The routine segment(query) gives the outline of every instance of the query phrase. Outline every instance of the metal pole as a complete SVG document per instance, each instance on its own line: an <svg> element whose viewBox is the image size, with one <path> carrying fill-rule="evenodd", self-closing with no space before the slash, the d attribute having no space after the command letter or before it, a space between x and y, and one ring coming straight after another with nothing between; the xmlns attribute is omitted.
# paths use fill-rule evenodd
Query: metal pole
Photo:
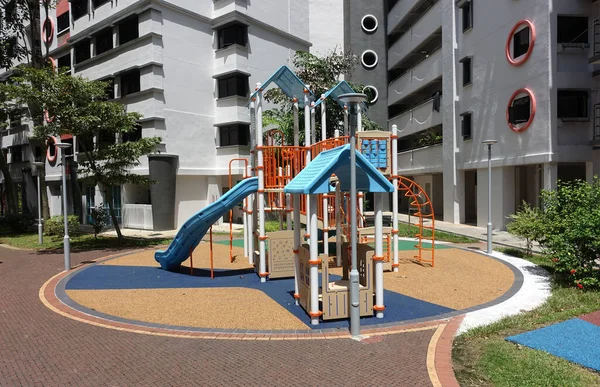
<svg viewBox="0 0 600 387"><path fill-rule="evenodd" d="M39 244L43 244L43 231L42 218L41 191L40 170L38 167L37 183L38 187L38 193L37 197L38 201L38 242Z"/></svg>
<svg viewBox="0 0 600 387"><path fill-rule="evenodd" d="M350 300L351 304L350 315L350 330L353 337L360 336L360 321L359 298L359 278L357 258L357 207L356 167L356 150L355 125L350 125L350 172L351 226L351 232L350 236L351 242L351 269L349 277L350 281Z"/></svg>
<svg viewBox="0 0 600 387"><path fill-rule="evenodd" d="M492 193L492 184L491 179L492 181L491 166L491 151L492 145L488 143L488 212L487 235L487 253L490 254L492 253L492 220L491 222L492 214L492 204L491 199Z"/></svg>
<svg viewBox="0 0 600 387"><path fill-rule="evenodd" d="M62 170L63 200L63 208L64 230L64 257L65 271L69 271L71 267L70 252L70 241L68 233L67 200L67 195L66 172L66 166L65 149L61 149Z"/></svg>

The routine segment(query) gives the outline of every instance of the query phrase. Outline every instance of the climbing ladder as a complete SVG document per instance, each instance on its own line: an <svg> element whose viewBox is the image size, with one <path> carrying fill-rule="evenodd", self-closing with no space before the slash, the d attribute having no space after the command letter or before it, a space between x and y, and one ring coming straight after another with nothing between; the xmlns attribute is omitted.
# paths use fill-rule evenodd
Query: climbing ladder
<svg viewBox="0 0 600 387"><path fill-rule="evenodd" d="M415 182L403 176L396 176L398 179L398 190L403 193L409 200L409 205L417 210L414 215L419 219L417 223L418 231L415 236L418 241L416 245L418 253L414 258L421 263L429 263L433 268L435 259L434 251L435 251L434 241L435 235L434 212L432 204L430 199L426 192ZM429 246L422 245L424 241L431 244Z"/></svg>

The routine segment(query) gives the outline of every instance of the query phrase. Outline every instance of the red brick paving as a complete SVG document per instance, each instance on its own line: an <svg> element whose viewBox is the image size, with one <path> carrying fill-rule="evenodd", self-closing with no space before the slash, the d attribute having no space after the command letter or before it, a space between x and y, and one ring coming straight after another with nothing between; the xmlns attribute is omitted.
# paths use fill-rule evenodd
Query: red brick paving
<svg viewBox="0 0 600 387"><path fill-rule="evenodd" d="M435 329L430 329L383 336L366 342L358 342L346 339L320 340L203 340L147 335L98 327L70 319L53 312L42 304L38 296L39 289L48 279L62 270L63 258L61 254L46 254L0 248L0 343L0 386L55 386L74 385L78 386L129 385L157 386L178 385L366 385L431 386L426 365L427 348ZM105 251L72 254L73 265L115 253Z"/></svg>
<svg viewBox="0 0 600 387"><path fill-rule="evenodd" d="M586 321L598 326L600 326L600 311L597 311L595 312L580 316L579 318Z"/></svg>

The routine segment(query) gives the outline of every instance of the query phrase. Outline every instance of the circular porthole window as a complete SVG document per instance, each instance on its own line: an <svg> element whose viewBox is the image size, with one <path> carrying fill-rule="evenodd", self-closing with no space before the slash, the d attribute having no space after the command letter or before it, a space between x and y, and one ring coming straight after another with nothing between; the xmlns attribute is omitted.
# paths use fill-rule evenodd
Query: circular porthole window
<svg viewBox="0 0 600 387"><path fill-rule="evenodd" d="M367 103L372 104L376 103L378 99L378 91L376 87L371 85L366 85L368 86L364 86L363 91L368 97L368 99Z"/></svg>
<svg viewBox="0 0 600 387"><path fill-rule="evenodd" d="M376 17L372 15L368 14L363 17L361 21L361 25L364 31L368 33L371 33L376 31L378 27L378 21Z"/></svg>
<svg viewBox="0 0 600 387"><path fill-rule="evenodd" d="M535 97L531 90L527 88L522 88L514 92L510 98L508 103L506 115L508 125L510 129L517 133L522 132L529 128L533 121L535 116L537 106Z"/></svg>
<svg viewBox="0 0 600 387"><path fill-rule="evenodd" d="M376 53L372 50L367 50L363 52L361 57L361 61L364 67L369 68L373 68L377 65L378 61L378 57Z"/></svg>
<svg viewBox="0 0 600 387"><path fill-rule="evenodd" d="M50 18L46 18L42 26L42 40L46 45L50 45L52 43L54 35L54 21Z"/></svg>
<svg viewBox="0 0 600 387"><path fill-rule="evenodd" d="M510 32L506 43L505 50L506 56L509 63L514 66L519 66L526 62L531 55L533 50L536 37L535 27L531 21L527 20L522 20L517 22Z"/></svg>

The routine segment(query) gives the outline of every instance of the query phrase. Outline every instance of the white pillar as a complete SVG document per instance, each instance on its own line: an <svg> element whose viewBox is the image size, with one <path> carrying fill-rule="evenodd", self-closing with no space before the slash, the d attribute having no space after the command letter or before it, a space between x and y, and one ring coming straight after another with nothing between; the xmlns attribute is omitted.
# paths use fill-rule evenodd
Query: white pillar
<svg viewBox="0 0 600 387"><path fill-rule="evenodd" d="M292 228L292 194L287 194L286 197L286 230L291 230ZM286 176L288 176L286 180L286 186L291 181L291 177L290 179L289 176L291 176L291 165L288 164L286 167Z"/></svg>
<svg viewBox="0 0 600 387"><path fill-rule="evenodd" d="M348 119L348 108L346 104L344 107L344 134L345 136L349 136Z"/></svg>
<svg viewBox="0 0 600 387"><path fill-rule="evenodd" d="M309 94L309 90L305 88L304 93L305 127L305 138L306 156L306 160L305 165L308 165L311 161L311 151L310 147L311 143L311 121L310 119L311 115L310 111ZM311 200L310 195L306 195L305 203L306 213L306 235L308 235L306 243L310 243L310 223L311 219L308 215Z"/></svg>
<svg viewBox="0 0 600 387"><path fill-rule="evenodd" d="M247 218L246 222L245 237L245 245L247 245L248 255L248 260L249 264L254 264L254 254L253 221L253 199L254 195L249 195L247 198L247 210L245 214L246 218ZM249 165L247 168L247 176L252 178L252 167Z"/></svg>
<svg viewBox="0 0 600 387"><path fill-rule="evenodd" d="M383 202L382 193L375 193L374 196L375 224L375 254L373 258L375 261L375 283L376 287L375 292L375 304L374 308L377 318L383 318L384 303L383 282L383 210L382 212Z"/></svg>
<svg viewBox="0 0 600 387"><path fill-rule="evenodd" d="M335 208L336 230L336 264L339 268L342 264L341 258L342 254L342 239L341 216L342 216L341 209L342 202L340 181L338 179L338 183L336 184L335 197ZM339 130L336 129L334 133L335 138L339 138Z"/></svg>
<svg viewBox="0 0 600 387"><path fill-rule="evenodd" d="M256 119L256 131L257 153L258 192L259 240L259 274L261 282L266 282L266 276L268 275L266 271L265 246L266 237L265 234L265 222L264 199L264 173L263 150L262 151L263 143L262 110L263 109L262 104L263 95L260 83L257 83L258 92L256 96L257 100Z"/></svg>
<svg viewBox="0 0 600 387"><path fill-rule="evenodd" d="M311 226L310 232L311 236L310 241L310 282L311 300L310 307L311 325L319 325L319 301L318 297L319 291L319 277L318 266L319 262L318 257L318 238L316 238L317 232L317 201L315 197L310 202L310 208L307 208L307 217L310 216L311 220L310 222ZM321 284L326 288L327 284Z"/></svg>
<svg viewBox="0 0 600 387"><path fill-rule="evenodd" d="M325 194L322 201L323 205L323 237L324 249L323 251L325 255L329 256L329 247L328 243L329 233L329 217L328 200ZM327 137L326 132L326 109L325 96L323 93L321 96L321 141L325 141Z"/></svg>
<svg viewBox="0 0 600 387"><path fill-rule="evenodd" d="M293 122L294 146L297 147L299 146L299 106L297 97L292 99L293 105Z"/></svg>
<svg viewBox="0 0 600 387"><path fill-rule="evenodd" d="M294 278L294 284L295 288L294 293L295 304L298 305L298 301L300 297L299 292L298 279L300 275L299 270L299 251L301 244L301 233L300 210L300 194L293 194L292 196L294 201L293 205L294 231L294 261L295 265Z"/></svg>
<svg viewBox="0 0 600 387"><path fill-rule="evenodd" d="M392 243L393 257L393 263L392 265L394 273L399 271L398 234L398 214L399 208L398 173L398 154L397 150L398 146L397 125L393 125L392 128L392 171L394 191L392 195L392 229L393 239Z"/></svg>
<svg viewBox="0 0 600 387"><path fill-rule="evenodd" d="M364 192L358 192L358 208L361 216L358 219L358 227L362 228L366 226L364 219ZM359 106L359 109L357 115L357 132L363 132L362 123L362 107ZM357 136L357 144L359 150L362 146L361 141L359 136Z"/></svg>

